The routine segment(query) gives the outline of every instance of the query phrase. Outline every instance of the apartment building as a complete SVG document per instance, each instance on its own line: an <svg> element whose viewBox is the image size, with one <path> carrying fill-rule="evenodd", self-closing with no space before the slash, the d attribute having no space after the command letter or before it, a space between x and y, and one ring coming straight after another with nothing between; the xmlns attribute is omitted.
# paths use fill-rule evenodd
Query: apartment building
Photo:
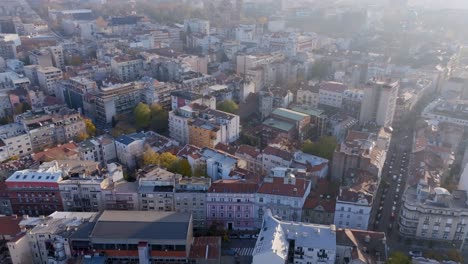
<svg viewBox="0 0 468 264"><path fill-rule="evenodd" d="M15 41L8 41L1 38L0 39L0 57L4 58L5 59L15 59L17 58L17 54L16 45L14 42Z"/></svg>
<svg viewBox="0 0 468 264"><path fill-rule="evenodd" d="M336 181L341 182L350 169L357 169L366 171L380 178L382 170L386 157L389 142L391 135L383 128L376 133L370 133L354 131L349 131L345 140L340 144L338 146L333 155L332 166L332 178Z"/></svg>
<svg viewBox="0 0 468 264"><path fill-rule="evenodd" d="M369 82L364 86L363 93L363 97L360 114L360 119L359 117L360 124L365 124L370 122L385 127L391 127L393 122L397 98L400 85L399 81L385 80L374 80Z"/></svg>
<svg viewBox="0 0 468 264"><path fill-rule="evenodd" d="M466 227L468 223L468 211L466 207L467 195L465 190L457 190L450 192L443 188L439 187L432 187L426 180L421 179L417 184L406 189L402 197L403 202L400 210L398 222L398 231L401 236L419 240L448 243L456 248L464 250L463 246L466 242L468 231Z"/></svg>
<svg viewBox="0 0 468 264"><path fill-rule="evenodd" d="M113 162L117 160L117 154L115 145L114 138L109 135L103 135L95 138L88 139L79 143L78 149L81 160L90 161L95 161L101 163L99 164L105 165L110 162Z"/></svg>
<svg viewBox="0 0 468 264"><path fill-rule="evenodd" d="M61 81L56 84L57 89L57 97L62 99L67 105L69 107L73 109L80 109L84 111L84 98L87 93L92 93L98 91L97 83L89 78L82 76L78 76L74 77L70 77L69 79Z"/></svg>
<svg viewBox="0 0 468 264"><path fill-rule="evenodd" d="M246 169L253 172L261 174L263 174L262 158L261 151L258 149L249 145L247 145L243 144L238 147L235 152L234 155L238 158L246 162Z"/></svg>
<svg viewBox="0 0 468 264"><path fill-rule="evenodd" d="M294 158L293 153L290 152L274 146L268 145L270 146L265 147L265 148L262 153L262 159L263 169L268 175L271 171L271 170L277 167L283 167L288 168L291 166L293 159Z"/></svg>
<svg viewBox="0 0 468 264"><path fill-rule="evenodd" d="M40 151L46 148L54 146L68 142L72 140L78 135L86 132L86 127L83 118L79 112L75 110L72 110L62 105L53 105L55 106L45 107L40 109L28 111L20 115L15 116L16 122L22 125L28 133L31 140L32 148L35 152Z"/></svg>
<svg viewBox="0 0 468 264"><path fill-rule="evenodd" d="M99 212L105 209L104 198L101 189L101 185L104 178L101 176L96 176L78 175L76 176L66 177L58 183L64 211L77 212Z"/></svg>
<svg viewBox="0 0 468 264"><path fill-rule="evenodd" d="M296 178L292 173L288 173L283 177L265 177L256 194L256 205L257 209L255 215L257 225L260 226L264 215L267 209L271 210L273 214L283 220L298 221L302 218L302 209L307 196L309 195L311 188L311 182L304 179Z"/></svg>
<svg viewBox="0 0 468 264"><path fill-rule="evenodd" d="M230 178L230 174L234 169L239 168L245 168L246 164L244 161L239 159L234 156L227 153L210 148L204 147L199 152L200 157L203 161L206 166L206 170L207 176L213 180L226 179Z"/></svg>
<svg viewBox="0 0 468 264"><path fill-rule="evenodd" d="M121 81L126 82L133 81L137 79L140 75L140 73L143 69L143 61L138 58L130 56L119 55L112 58L111 61L111 70L113 75Z"/></svg>
<svg viewBox="0 0 468 264"><path fill-rule="evenodd" d="M49 51L45 49L35 49L37 50L30 51L29 54L29 59L31 64L34 65L38 65L42 67L51 67L55 66L53 64L52 57Z"/></svg>
<svg viewBox="0 0 468 264"><path fill-rule="evenodd" d="M317 85L312 85L308 86L302 87L297 91L296 98L296 103L304 107L313 108L318 108L320 100L319 91L319 86Z"/></svg>
<svg viewBox="0 0 468 264"><path fill-rule="evenodd" d="M227 179L213 182L207 193L206 201L207 215L207 222L208 226L220 226L227 230L243 230L256 229L255 220L254 216L255 212L255 194L258 189L258 183L252 180L240 179Z"/></svg>
<svg viewBox="0 0 468 264"><path fill-rule="evenodd" d="M184 30L185 32L198 33L206 35L210 35L210 22L209 20L197 19L185 19L184 22Z"/></svg>
<svg viewBox="0 0 468 264"><path fill-rule="evenodd" d="M365 171L357 170L350 170L344 179L344 181L340 187L339 193L336 199L334 223L337 227L364 230L368 229L374 198L378 188L378 178L375 176Z"/></svg>
<svg viewBox="0 0 468 264"><path fill-rule="evenodd" d="M36 71L38 82L40 87L43 92L49 95L55 95L56 93L56 86L57 82L63 79L63 75L61 70L57 68L53 67L37 67Z"/></svg>
<svg viewBox="0 0 468 264"><path fill-rule="evenodd" d="M32 148L30 136L26 131L23 126L17 123L5 124L7 125L0 126L0 137L1 141L0 150L0 160L3 161L10 158L15 156L18 157L33 153L32 152Z"/></svg>
<svg viewBox="0 0 468 264"><path fill-rule="evenodd" d="M144 149L145 140L147 136L144 132L140 132L138 133L134 133L126 135L121 135L115 139L115 147L118 161L122 164L129 168L134 168L137 164L137 159L143 155Z"/></svg>
<svg viewBox="0 0 468 264"><path fill-rule="evenodd" d="M342 106L343 95L347 87L345 84L337 82L324 82L319 84L319 103L321 106L335 108L341 108Z"/></svg>
<svg viewBox="0 0 468 264"><path fill-rule="evenodd" d="M208 190L211 185L211 178L205 177L182 177L176 182L175 197L175 211L179 212L192 213L193 224L194 228L202 229L207 227L207 223L206 221L207 215L207 211L206 198Z"/></svg>
<svg viewBox="0 0 468 264"><path fill-rule="evenodd" d="M62 172L58 167L54 166L46 169L30 170L25 170L17 171L5 180L12 208L14 214L38 216L51 214L56 211L63 211L63 206L58 183L62 178Z"/></svg>
<svg viewBox="0 0 468 264"><path fill-rule="evenodd" d="M180 176L158 167L154 166L149 166L138 172L138 194L140 209L142 211L175 211L175 186Z"/></svg>
<svg viewBox="0 0 468 264"><path fill-rule="evenodd" d="M326 135L328 126L328 117L324 110L317 108L313 108L306 106L302 105L300 106L295 106L291 107L291 110L297 112L310 116L311 132L310 131L312 138L319 137Z"/></svg>
<svg viewBox="0 0 468 264"><path fill-rule="evenodd" d="M85 113L89 113L93 115L97 123L105 125L110 125L117 116L124 115L132 113L137 104L142 101L142 86L132 82L133 83L121 83L117 84L107 83L100 87L96 94L89 96L89 98L85 98L84 107Z"/></svg>

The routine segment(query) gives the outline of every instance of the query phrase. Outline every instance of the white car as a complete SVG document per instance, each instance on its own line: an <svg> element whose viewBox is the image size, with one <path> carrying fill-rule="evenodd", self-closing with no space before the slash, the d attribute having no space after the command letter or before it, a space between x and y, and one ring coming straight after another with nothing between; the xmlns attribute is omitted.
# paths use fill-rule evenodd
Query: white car
<svg viewBox="0 0 468 264"><path fill-rule="evenodd" d="M396 207L394 206L392 206L392 211L395 211L396 209Z"/></svg>
<svg viewBox="0 0 468 264"><path fill-rule="evenodd" d="M397 175L393 175L393 180L396 180L397 179Z"/></svg>
<svg viewBox="0 0 468 264"><path fill-rule="evenodd" d="M398 183L401 183L401 178L399 178L398 181Z"/></svg>
<svg viewBox="0 0 468 264"><path fill-rule="evenodd" d="M399 193L400 191L400 190L397 186L396 192Z"/></svg>

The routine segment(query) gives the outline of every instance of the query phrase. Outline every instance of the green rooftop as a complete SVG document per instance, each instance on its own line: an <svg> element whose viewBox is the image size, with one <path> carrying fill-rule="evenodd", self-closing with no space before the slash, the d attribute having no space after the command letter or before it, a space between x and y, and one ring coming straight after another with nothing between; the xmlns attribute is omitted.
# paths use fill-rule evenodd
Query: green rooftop
<svg viewBox="0 0 468 264"><path fill-rule="evenodd" d="M294 128L295 126L292 124L287 122L272 118L269 118L263 122L263 125L269 126L283 131L287 132Z"/></svg>
<svg viewBox="0 0 468 264"><path fill-rule="evenodd" d="M302 113L287 109L283 108L276 108L272 113L272 114L297 121L301 121L305 118L307 118L307 115Z"/></svg>
<svg viewBox="0 0 468 264"><path fill-rule="evenodd" d="M297 106L293 107L292 106L292 110L297 112L305 114L311 116L317 117L321 117L326 115L324 110L316 108L312 108Z"/></svg>

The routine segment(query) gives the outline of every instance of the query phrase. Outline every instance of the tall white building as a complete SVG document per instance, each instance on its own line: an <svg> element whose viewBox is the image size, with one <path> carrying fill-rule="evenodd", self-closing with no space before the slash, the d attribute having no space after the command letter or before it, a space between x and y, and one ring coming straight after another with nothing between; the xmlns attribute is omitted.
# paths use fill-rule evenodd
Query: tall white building
<svg viewBox="0 0 468 264"><path fill-rule="evenodd" d="M55 88L56 84L58 81L63 79L63 75L61 70L57 68L53 67L38 67L37 70L37 77L39 85L44 92L49 95L55 95Z"/></svg>
<svg viewBox="0 0 468 264"><path fill-rule="evenodd" d="M0 126L0 143L4 143L0 145L0 160L2 161L14 156L20 157L28 154L32 153L32 147L30 137L28 133L25 130L23 126L17 123L5 124L7 125Z"/></svg>
<svg viewBox="0 0 468 264"><path fill-rule="evenodd" d="M396 105L396 101L398 97L398 92L400 85L398 81L384 80L378 80L376 81L371 81L366 84L363 91L364 91L360 114L360 123L363 124L373 122L380 126L388 127L392 126Z"/></svg>

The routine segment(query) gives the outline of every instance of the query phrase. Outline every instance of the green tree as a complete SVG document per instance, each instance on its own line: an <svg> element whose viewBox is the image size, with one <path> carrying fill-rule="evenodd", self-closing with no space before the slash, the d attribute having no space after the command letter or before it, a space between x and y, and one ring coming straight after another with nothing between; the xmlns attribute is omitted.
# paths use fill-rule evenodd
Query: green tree
<svg viewBox="0 0 468 264"><path fill-rule="evenodd" d="M87 118L85 119L84 120L86 127L87 134L92 137L96 135L96 128L92 121L93 120L91 120Z"/></svg>
<svg viewBox="0 0 468 264"><path fill-rule="evenodd" d="M168 120L169 118L168 113L161 105L157 104L153 104L150 108L151 116L151 122L150 120L152 130L158 133L164 133L168 131Z"/></svg>
<svg viewBox="0 0 468 264"><path fill-rule="evenodd" d="M397 252L399 251L392 253L389 257L387 264L411 264L411 260L407 255L402 252Z"/></svg>
<svg viewBox="0 0 468 264"><path fill-rule="evenodd" d="M149 148L143 152L142 161L143 165L158 165L159 163L159 154L150 148Z"/></svg>
<svg viewBox="0 0 468 264"><path fill-rule="evenodd" d="M151 118L151 111L148 105L145 104L140 102L136 107L134 110L135 126L139 129L143 128L147 128L149 126Z"/></svg>
<svg viewBox="0 0 468 264"><path fill-rule="evenodd" d="M217 110L218 110L234 114L237 113L239 107L234 101L230 100L224 100L224 101L218 104L217 106Z"/></svg>
<svg viewBox="0 0 468 264"><path fill-rule="evenodd" d="M335 138L331 136L322 136L318 141L314 143L309 140L307 140L303 143L302 150L305 154L306 153L324 158L331 160L333 156L333 154L338 144Z"/></svg>
<svg viewBox="0 0 468 264"><path fill-rule="evenodd" d="M192 172L191 167L187 159L180 159L172 164L170 171L176 173L181 174L181 175L190 177L192 176Z"/></svg>
<svg viewBox="0 0 468 264"><path fill-rule="evenodd" d="M193 174L194 177L205 177L206 175L206 164L200 164L196 166L195 166Z"/></svg>

